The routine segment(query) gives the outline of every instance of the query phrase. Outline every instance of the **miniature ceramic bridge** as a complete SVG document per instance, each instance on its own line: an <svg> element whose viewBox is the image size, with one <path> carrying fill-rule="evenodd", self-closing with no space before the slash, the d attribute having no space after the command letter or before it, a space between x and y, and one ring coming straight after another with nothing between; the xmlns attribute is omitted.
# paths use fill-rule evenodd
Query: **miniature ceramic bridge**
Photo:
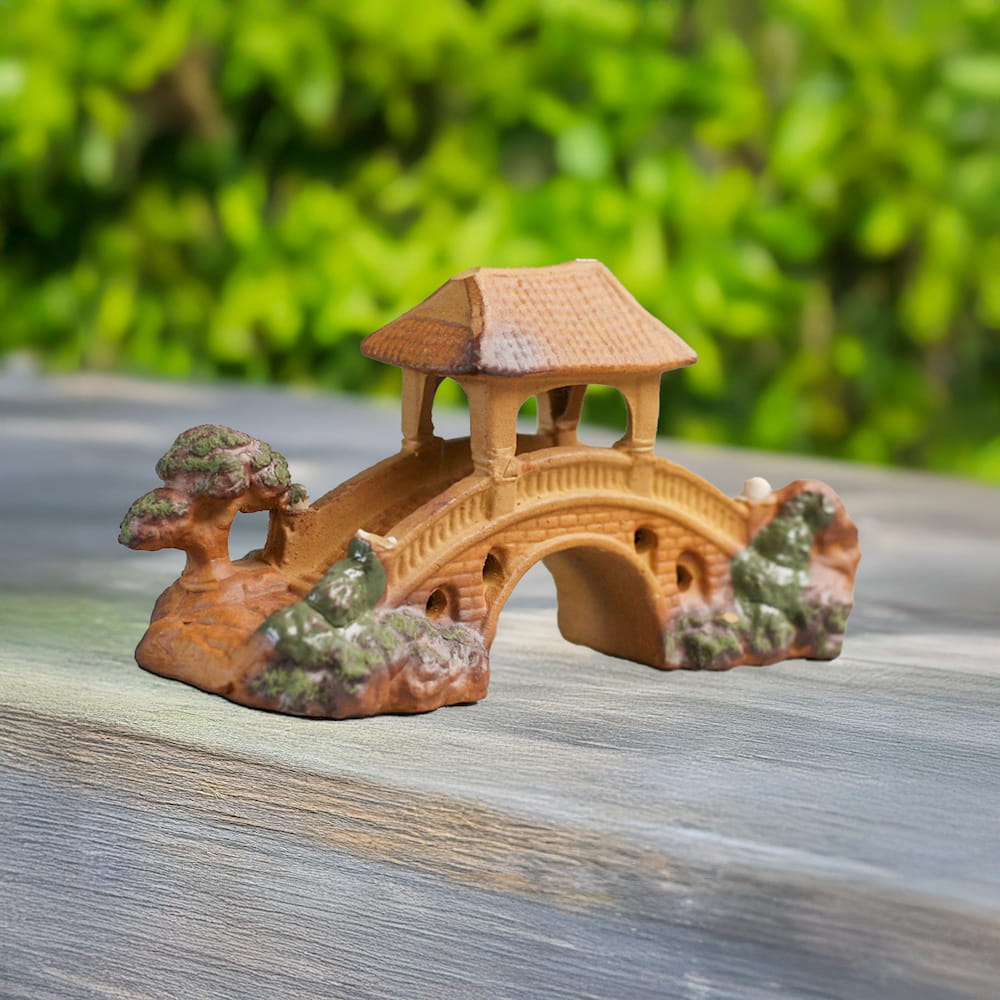
<svg viewBox="0 0 1000 1000"><path fill-rule="evenodd" d="M183 433L156 467L165 484L136 501L125 516L120 540L134 548L184 547L189 559L181 578L161 595L135 656L141 665L245 704L296 714L346 718L390 712L419 712L485 698L489 679L489 650L504 603L529 567L543 561L555 579L560 632L572 642L658 667L714 669L800 656L828 659L838 654L852 599L858 532L827 485L803 480L749 499L729 499L701 478L654 453L662 372L695 362L695 354L679 337L640 307L607 269L593 260L545 268L478 269L455 276L421 304L364 340L364 353L402 368L402 449L309 505L273 448L230 428L204 424ZM624 396L628 413L625 435L610 448L584 446L576 437L584 394L592 384L614 387ZM434 433L431 406L445 377L459 383L469 399L470 436L444 441ZM271 511L266 547L234 563L228 558L228 530L238 509ZM534 396L539 420L534 434L517 434L518 409Z"/></svg>
<svg viewBox="0 0 1000 1000"><path fill-rule="evenodd" d="M543 560L556 581L560 628L567 638L616 655L659 665L663 660L663 627L687 603L701 607L728 584L728 560L748 541L748 508L681 467L654 455L661 372L695 362L696 355L678 336L646 312L600 262L579 261L550 268L478 269L457 276L418 306L365 340L364 353L403 368L403 446L401 452L344 483L291 522L277 525L268 541L268 558L287 572L312 580L343 554L349 539L360 529L368 532L389 577L386 604L418 606L428 614L478 626L489 645L505 600L530 566ZM580 445L576 430L587 384L612 385L623 394L629 411L626 435L611 449ZM458 382L469 397L471 437L444 441L434 435L431 411L435 391L446 376ZM516 418L522 402L537 396L539 420L535 435L517 435Z"/></svg>

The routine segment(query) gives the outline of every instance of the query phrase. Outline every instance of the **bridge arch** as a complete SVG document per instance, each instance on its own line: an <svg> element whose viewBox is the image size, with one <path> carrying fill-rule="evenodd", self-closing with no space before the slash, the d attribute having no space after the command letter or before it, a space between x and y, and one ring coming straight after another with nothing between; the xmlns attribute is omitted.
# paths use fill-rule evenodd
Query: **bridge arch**
<svg viewBox="0 0 1000 1000"><path fill-rule="evenodd" d="M608 654L658 666L663 662L662 599L658 583L648 566L635 558L635 551L615 539L591 533L579 533L560 536L516 554L506 567L501 556L491 549L484 563L484 574L493 574L492 590L482 628L487 645L492 643L503 608L523 576L533 566L541 561L553 577L556 589L558 626L565 639ZM497 566L501 567L502 581L496 580Z"/></svg>
<svg viewBox="0 0 1000 1000"><path fill-rule="evenodd" d="M571 641L652 665L662 665L662 631L684 609L725 597L729 583L729 560L747 537L746 509L681 468L663 459L650 459L643 468L618 450L579 448L542 450L525 457L514 490L512 509L497 516L490 516L491 481L470 475L395 526L382 551L388 579L385 601L391 605L407 605L478 628L489 646L503 606L522 575L541 560L556 580L560 630Z"/></svg>

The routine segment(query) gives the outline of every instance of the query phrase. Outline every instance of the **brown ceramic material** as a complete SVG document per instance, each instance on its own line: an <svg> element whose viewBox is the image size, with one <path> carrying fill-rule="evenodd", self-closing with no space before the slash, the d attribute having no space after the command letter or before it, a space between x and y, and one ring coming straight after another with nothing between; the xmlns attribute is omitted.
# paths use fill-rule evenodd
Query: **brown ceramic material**
<svg viewBox="0 0 1000 1000"><path fill-rule="evenodd" d="M828 660L840 652L859 556L856 530L831 488L803 480L775 492L762 480L751 480L734 500L689 471L653 453L662 372L694 363L696 355L679 337L644 311L606 268L596 261L578 261L552 267L472 270L458 275L416 307L363 341L364 354L403 368L402 450L307 506L303 489L291 484L284 459L262 443L227 428L203 427L184 433L156 467L166 485L138 500L126 515L120 540L134 548L180 547L189 553L186 571L158 600L151 625L136 653L140 665L251 706L332 718L426 710L486 696L489 651L503 604L527 569L542 560L556 579L560 631L571 641L660 668L724 668L801 656ZM628 430L612 449L581 445L576 434L583 394L590 383L620 389L628 407ZM444 441L434 434L431 412L435 391L446 376L459 382L470 400L470 437ZM237 510L271 510L265 548L237 562L229 562L225 540ZM532 395L539 401L536 434L517 434L517 410Z"/></svg>

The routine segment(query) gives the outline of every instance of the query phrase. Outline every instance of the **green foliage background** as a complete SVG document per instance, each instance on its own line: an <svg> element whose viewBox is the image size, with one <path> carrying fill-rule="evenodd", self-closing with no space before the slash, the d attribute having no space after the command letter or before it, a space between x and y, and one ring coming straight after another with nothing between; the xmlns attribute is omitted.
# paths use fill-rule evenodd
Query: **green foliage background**
<svg viewBox="0 0 1000 1000"><path fill-rule="evenodd" d="M396 373L360 358L358 340L467 266L544 264L582 256L603 259L648 309L678 331L702 356L698 366L665 379L663 429L678 435L956 470L1000 482L1000 7L995 0L435 0L431 2L314 0L6 0L0 3L0 351L32 347L56 368L111 367L178 377L229 375L390 392Z"/></svg>

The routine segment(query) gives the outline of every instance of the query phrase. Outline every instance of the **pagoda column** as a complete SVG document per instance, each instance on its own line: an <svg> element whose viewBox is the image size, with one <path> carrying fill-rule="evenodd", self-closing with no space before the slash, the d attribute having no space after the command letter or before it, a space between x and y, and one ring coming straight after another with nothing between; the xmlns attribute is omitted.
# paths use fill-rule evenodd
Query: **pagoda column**
<svg viewBox="0 0 1000 1000"><path fill-rule="evenodd" d="M515 487L519 466L516 456L517 438L517 415L522 400L532 394L521 378L515 382L486 377L459 381L469 398L471 455L475 474L488 477L493 481L494 487L490 508L491 517L513 510L515 496Z"/></svg>
<svg viewBox="0 0 1000 1000"><path fill-rule="evenodd" d="M404 453L414 453L435 438L432 417L432 407L434 396L443 378L407 368L402 368L402 449Z"/></svg>
<svg viewBox="0 0 1000 1000"><path fill-rule="evenodd" d="M654 448L658 425L660 400L659 395L661 375L657 373L643 374L616 384L625 397L628 409L628 425L625 436L615 443L615 448L623 450L634 459L630 476L630 486L636 493L648 495L652 489L654 469Z"/></svg>
<svg viewBox="0 0 1000 1000"><path fill-rule="evenodd" d="M548 390L538 394L538 433L551 438L555 446L571 446L579 443L577 433L583 401L587 385L571 385Z"/></svg>
<svg viewBox="0 0 1000 1000"><path fill-rule="evenodd" d="M653 454L658 425L660 401L659 395L660 383L660 372L645 374L615 383L626 399L628 410L628 426L625 434L614 446L634 456Z"/></svg>

